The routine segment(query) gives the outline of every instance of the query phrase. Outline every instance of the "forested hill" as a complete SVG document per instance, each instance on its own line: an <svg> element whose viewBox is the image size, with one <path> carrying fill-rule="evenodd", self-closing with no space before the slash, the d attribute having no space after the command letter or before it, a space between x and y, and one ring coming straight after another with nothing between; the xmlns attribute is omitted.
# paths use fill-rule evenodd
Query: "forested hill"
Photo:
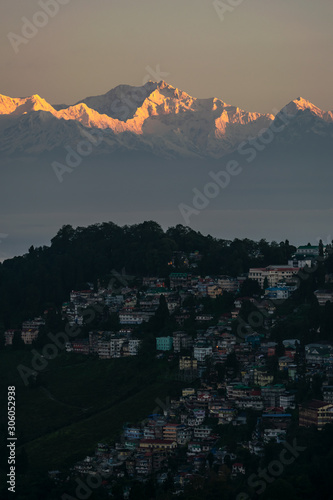
<svg viewBox="0 0 333 500"><path fill-rule="evenodd" d="M87 286L87 282L97 285L97 281L105 282L114 270L137 276L156 276L167 277L170 272L190 270L181 266L182 259L174 259L174 266L167 265L171 259L184 253L198 252L201 256L192 272L204 276L212 274L225 274L236 276L247 271L252 266L265 266L272 263L282 265L295 250L288 241L279 243L262 240L255 242L248 239L230 241L206 236L187 227L178 225L165 231L154 221L147 221L140 224L120 227L111 222L96 224L86 227L79 227L75 229L69 225L63 226L52 240L50 246L31 247L27 254L4 261L0 266L0 329L18 327L22 321L40 314L47 308L60 306L71 290Z"/></svg>

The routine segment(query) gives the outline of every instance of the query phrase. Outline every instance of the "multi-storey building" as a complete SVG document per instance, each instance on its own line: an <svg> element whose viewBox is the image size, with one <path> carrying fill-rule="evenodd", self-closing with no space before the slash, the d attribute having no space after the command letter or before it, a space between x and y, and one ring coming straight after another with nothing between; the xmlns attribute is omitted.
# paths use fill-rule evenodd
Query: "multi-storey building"
<svg viewBox="0 0 333 500"><path fill-rule="evenodd" d="M196 439L205 439L210 436L210 435L212 431L211 427L207 426L197 426L199 427L195 427L193 431L195 440Z"/></svg>
<svg viewBox="0 0 333 500"><path fill-rule="evenodd" d="M185 273L172 273L169 275L170 283L170 288L172 289L176 289L179 287L185 287L189 284L191 276L189 274Z"/></svg>
<svg viewBox="0 0 333 500"><path fill-rule="evenodd" d="M196 391L194 388L186 388L182 389L182 397L194 396Z"/></svg>
<svg viewBox="0 0 333 500"><path fill-rule="evenodd" d="M190 349L193 345L193 341L192 337L184 332L174 332L173 335L173 347L175 352L179 352L183 349Z"/></svg>
<svg viewBox="0 0 333 500"><path fill-rule="evenodd" d="M226 388L227 396L228 399L233 400L241 397L248 396L249 396L252 390L250 387L239 383L240 382L235 382L237 383L233 383L229 384Z"/></svg>
<svg viewBox="0 0 333 500"><path fill-rule="evenodd" d="M248 278L254 280L256 280L263 289L265 280L266 278L269 287L276 287L278 283L282 281L284 282L289 280L298 273L299 269L294 267L288 266L274 266L272 265L265 268L250 268Z"/></svg>
<svg viewBox="0 0 333 500"><path fill-rule="evenodd" d="M308 427L314 425L318 430L322 430L325 425L333 422L333 404L330 404L324 401L316 400L311 401L301 405L299 405L299 425L304 427Z"/></svg>
<svg viewBox="0 0 333 500"><path fill-rule="evenodd" d="M211 284L207 285L207 295L210 297L215 299L218 295L222 295L223 292L222 287L216 284Z"/></svg>
<svg viewBox="0 0 333 500"><path fill-rule="evenodd" d="M135 325L140 324L144 321L143 314L139 312L136 312L132 310L127 310L125 309L119 312L119 320L120 324L131 324Z"/></svg>
<svg viewBox="0 0 333 500"><path fill-rule="evenodd" d="M141 340L133 338L131 339L129 339L128 344L129 355L132 356L136 355L138 354L141 341Z"/></svg>
<svg viewBox="0 0 333 500"><path fill-rule="evenodd" d="M183 445L184 445L189 442L192 438L193 434L193 430L187 427L183 426L181 426L178 431L177 436L177 440L178 444Z"/></svg>
<svg viewBox="0 0 333 500"><path fill-rule="evenodd" d="M12 345L13 340L14 336L16 330L12 330L14 329L10 330L6 330L4 334L5 340L5 345Z"/></svg>
<svg viewBox="0 0 333 500"><path fill-rule="evenodd" d="M85 355L89 354L90 349L89 344L89 340L87 339L77 339L72 341L72 348L73 352L81 354L85 354Z"/></svg>
<svg viewBox="0 0 333 500"><path fill-rule="evenodd" d="M156 349L159 350L164 351L168 351L172 349L173 343L173 337L169 336L165 337L157 337L156 340Z"/></svg>
<svg viewBox="0 0 333 500"><path fill-rule="evenodd" d="M272 374L271 376L266 369L255 368L254 371L254 384L262 387L272 383L274 378Z"/></svg>
<svg viewBox="0 0 333 500"><path fill-rule="evenodd" d="M324 306L326 303L327 302L333 302L333 290L329 290L319 289L314 292L320 306Z"/></svg>
<svg viewBox="0 0 333 500"><path fill-rule="evenodd" d="M305 355L307 363L322 365L332 364L333 360L333 346L330 344L307 344L305 347Z"/></svg>
<svg viewBox="0 0 333 500"><path fill-rule="evenodd" d="M161 439L157 439L151 440L152 439L145 440L147 439L142 439L140 442L139 447L145 449L155 449L160 450L171 451L177 448L177 442L175 441Z"/></svg>
<svg viewBox="0 0 333 500"><path fill-rule="evenodd" d="M227 292L234 293L238 290L239 286L239 283L237 279L227 276L223 276L220 278L218 278L217 282L218 284L221 288L223 292L225 291Z"/></svg>
<svg viewBox="0 0 333 500"><path fill-rule="evenodd" d="M97 346L97 350L98 356L102 359L110 359L111 357L110 341L108 340L98 340Z"/></svg>
<svg viewBox="0 0 333 500"><path fill-rule="evenodd" d="M305 245L303 246L299 246L296 251L295 256L296 258L301 257L318 257L319 255L319 246Z"/></svg>
<svg viewBox="0 0 333 500"><path fill-rule="evenodd" d="M21 336L21 337L25 344L32 344L32 342L38 338L39 330L37 329L22 329Z"/></svg>
<svg viewBox="0 0 333 500"><path fill-rule="evenodd" d="M40 326L45 325L45 321L41 317L37 317L37 318L23 322L22 327L22 329L30 329L35 330L39 328Z"/></svg>
<svg viewBox="0 0 333 500"><path fill-rule="evenodd" d="M200 362L204 362L206 358L208 358L212 356L212 348L211 346L207 346L199 345L194 347L194 353L193 351L194 358L198 360Z"/></svg>
<svg viewBox="0 0 333 500"><path fill-rule="evenodd" d="M270 299L281 299L285 300L288 299L294 287L281 286L281 287L275 286L277 287L270 287L265 290L265 297L269 298Z"/></svg>
<svg viewBox="0 0 333 500"><path fill-rule="evenodd" d="M117 358L121 357L121 353L123 345L126 341L126 339L121 337L122 338L111 338L110 341L110 351L111 357Z"/></svg>
<svg viewBox="0 0 333 500"><path fill-rule="evenodd" d="M140 426L129 426L124 428L124 437L128 439L129 440L138 440L142 438L143 432Z"/></svg>
<svg viewBox="0 0 333 500"><path fill-rule="evenodd" d="M278 407L280 404L280 396L284 394L285 392L285 386L282 384L276 384L274 385L267 385L263 387L261 387L261 393L265 407Z"/></svg>
<svg viewBox="0 0 333 500"><path fill-rule="evenodd" d="M289 408L295 408L295 395L294 393L286 392L285 393L280 395L280 402L279 406L284 409Z"/></svg>
<svg viewBox="0 0 333 500"><path fill-rule="evenodd" d="M323 400L328 403L333 404L333 386L323 386L322 390L323 394Z"/></svg>
<svg viewBox="0 0 333 500"><path fill-rule="evenodd" d="M189 356L182 356L179 360L179 369L182 370L197 370L198 364L198 360L196 359L194 359Z"/></svg>
<svg viewBox="0 0 333 500"><path fill-rule="evenodd" d="M174 423L167 423L163 428L163 439L168 440L177 441L179 429L184 427L180 424Z"/></svg>
<svg viewBox="0 0 333 500"><path fill-rule="evenodd" d="M141 454L136 458L135 469L138 475L147 475L151 474L152 471L153 455L151 452L147 452L143 454Z"/></svg>

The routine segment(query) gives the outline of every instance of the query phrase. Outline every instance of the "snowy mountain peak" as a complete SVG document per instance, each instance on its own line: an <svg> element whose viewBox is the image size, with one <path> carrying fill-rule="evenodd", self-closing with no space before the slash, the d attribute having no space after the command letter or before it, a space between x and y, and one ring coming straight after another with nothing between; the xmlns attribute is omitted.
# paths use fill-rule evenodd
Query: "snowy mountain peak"
<svg viewBox="0 0 333 500"><path fill-rule="evenodd" d="M37 94L24 98L11 98L7 96L1 95L0 98L0 114L8 114L21 115L33 111L47 111L53 113L55 110L46 100L42 98Z"/></svg>
<svg viewBox="0 0 333 500"><path fill-rule="evenodd" d="M292 116L297 114L299 112L306 112L316 116L328 122L333 121L333 115L331 111L324 111L312 103L308 100L301 97L299 97L287 104L281 111L283 111L287 114Z"/></svg>
<svg viewBox="0 0 333 500"><path fill-rule="evenodd" d="M218 158L235 150L240 143L270 127L276 117L272 115L246 111L238 107L230 105L217 98L198 99L162 80L158 82L150 81L139 87L120 85L101 95L88 97L71 106L60 105L54 107L37 94L24 98L16 98L0 95L0 132L6 143L6 151L15 151L15 139L17 135L18 148L22 150L24 140L29 145L38 142L38 152L44 147L40 137L48 137L45 146L48 150L68 136L77 137L85 128L102 129L113 138L115 147L130 149L141 147L169 154L177 153L195 156L207 156ZM302 122L304 131L315 120L326 125L333 121L333 113L324 111L302 97L298 97L283 108L286 113ZM43 120L49 133L40 134L40 124ZM56 130L59 141L52 141L52 131ZM27 120L14 121L25 116ZM319 125L318 132L323 133ZM46 120L47 115L53 120ZM0 144L0 151L5 149Z"/></svg>
<svg viewBox="0 0 333 500"><path fill-rule="evenodd" d="M177 99L182 99L191 98L191 96L185 92L175 87L174 87L163 80L158 83L154 82L152 83L156 83L157 89L161 90L160 91L164 90L165 92L161 93L167 97L173 97Z"/></svg>
<svg viewBox="0 0 333 500"><path fill-rule="evenodd" d="M150 82L155 83L159 86L158 87L162 89L166 87L171 87L171 85L169 85L166 81L162 80L158 82L155 82L150 80Z"/></svg>

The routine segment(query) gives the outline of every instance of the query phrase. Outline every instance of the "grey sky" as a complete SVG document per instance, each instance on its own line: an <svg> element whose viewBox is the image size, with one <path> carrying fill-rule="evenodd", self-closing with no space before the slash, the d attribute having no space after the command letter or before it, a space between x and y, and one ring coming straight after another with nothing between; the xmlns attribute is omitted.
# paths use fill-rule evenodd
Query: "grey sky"
<svg viewBox="0 0 333 500"><path fill-rule="evenodd" d="M141 85L148 74L148 65L154 72L158 67L166 81L196 97L217 97L249 111L273 112L300 95L323 109L332 111L333 41L333 1L327 0L218 0L227 6L223 21L216 11L212 0L8 0L1 3L0 28L1 93L16 98L37 93L51 103L74 103L90 95L101 94L120 84ZM62 224L82 225L110 220L120 224L130 224L149 219L158 221L164 227L185 222L177 208L180 202L190 203L192 188L202 188L207 181L207 165L190 162L181 166L158 164L107 165L88 161L63 184L58 183L51 168L51 158L38 161L1 161L0 206L0 259L25 252L30 245L48 244ZM319 150L315 159L306 154L299 158L280 161L273 155L267 165L263 156L259 170L246 171L205 210L191 219L190 225L195 229L224 238L244 237L282 240L288 237L292 243L316 243L317 239L331 240L332 201L331 190L332 182L331 155L326 159ZM13 37L22 35L25 18L44 25L24 39L18 39L14 50ZM41 3L54 4L59 12L51 18L41 12ZM150 74L152 80L162 79Z"/></svg>
<svg viewBox="0 0 333 500"><path fill-rule="evenodd" d="M332 0L270 0L224 0L230 8L225 14L223 22L218 16L212 0L68 0L67 5L60 5L59 12L26 43L19 44L17 55L7 36L9 32L21 35L23 24L22 17L32 20L34 15L41 10L40 3L54 0L13 0L2 2L0 24L1 93L16 97L37 93L52 103L73 103L89 95L104 93L120 83L140 85L147 73L146 67L155 68L159 64L162 72L170 73L164 79L196 97L217 97L251 111L270 112L300 95L310 100L323 109L333 109L331 94L333 69L332 59L332 31L333 5Z"/></svg>

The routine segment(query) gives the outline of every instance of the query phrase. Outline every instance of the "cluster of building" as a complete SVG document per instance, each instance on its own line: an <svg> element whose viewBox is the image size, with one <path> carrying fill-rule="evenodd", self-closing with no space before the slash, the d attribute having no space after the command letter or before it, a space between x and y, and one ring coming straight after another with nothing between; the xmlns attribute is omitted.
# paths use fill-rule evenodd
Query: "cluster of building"
<svg viewBox="0 0 333 500"><path fill-rule="evenodd" d="M118 442L111 445L104 443L99 443L93 457L89 457L73 466L76 472L84 474L107 474L110 480L123 477L144 480L153 473L157 475L157 481L162 483L167 479L170 458L177 459L179 463L178 471L174 473L172 479L179 492L192 480L194 476L207 466L207 458L210 453L214 458L214 462L222 467L227 451L216 447L218 435L214 434L211 426L205 423L210 414L214 415L216 407L219 403L217 392L209 389L201 389L187 388L182 391L182 395L178 398L167 402L162 412L149 415L142 422L134 424L126 424ZM233 473L245 473L245 470L237 470L243 464L236 464Z"/></svg>
<svg viewBox="0 0 333 500"><path fill-rule="evenodd" d="M161 484L170 476L169 460L174 459L178 464L177 470L172 473L172 480L177 491L181 491L196 476L205 474L213 464L221 477L227 473L232 477L246 473L246 468L234 451L219 445L219 427L224 425L241 426L248 424L248 410L252 410L256 417L256 424L250 439L237 443L255 456L263 456L265 445L270 442L283 443L295 414L294 409L299 408L299 426L314 426L320 431L325 424L333 422L333 386L324 384L322 388L323 399L300 404L297 400L297 390L287 387L300 377L299 366L294 362L298 345L295 339L284 341L285 354L278 358L279 371L286 374L285 383L274 383L274 375L270 373L267 364L270 357L275 355L277 344L260 337L257 343L250 336L241 344L237 344L231 332L222 332L225 327L208 328L204 336L206 340L216 337L210 348L202 358L194 352L198 339L193 339L183 332L175 332L171 340L173 356L179 356L179 371L189 371L197 383L183 389L178 397L162 405L163 411L149 415L143 421L125 425L118 441L112 444L99 442L94 455L74 465L75 474L106 474L110 481L125 477L144 481L154 473ZM333 381L333 346L326 344L310 344L305 347L304 364L306 372L302 375L311 379L316 372ZM226 354L235 353L239 366L236 374L227 369L222 382L217 373L218 366L226 361L215 354L213 344L220 344ZM187 350L194 350L192 355L183 355ZM213 362L207 369L207 358ZM199 341L204 337L200 332Z"/></svg>
<svg viewBox="0 0 333 500"><path fill-rule="evenodd" d="M134 336L132 329L121 329L118 333L114 333L106 331L95 331L89 332L89 337L82 339L76 339L66 344L66 351L87 355L92 354L98 355L102 359L107 359L138 355L141 340Z"/></svg>
<svg viewBox="0 0 333 500"><path fill-rule="evenodd" d="M298 413L299 426L314 426L320 430L333 419L333 344L323 341L301 345L299 339L286 339L281 345L271 341L270 332L276 321L276 301L287 299L297 287L295 276L305 265L311 266L320 253L319 248L308 245L299 248L287 265L271 265L265 268L251 268L248 275L235 278L226 276L202 277L187 273L171 273L169 287L158 277L145 277L140 289L126 285L115 293L104 289L98 291L72 292L69 303L64 304L64 310L73 322L80 322L80 306L105 301L111 311L119 314L121 330L117 332L92 331L87 339L79 339L68 345L68 350L87 354L96 353L103 359L137 354L140 344L139 329L135 327L155 314L163 294L170 313L174 315L178 328L170 335L156 337L156 358L164 358L178 366L175 378L186 382L187 386L159 412L148 415L144 421L126 424L117 443L99 443L94 456L79 462L74 467L75 473L106 474L112 480L125 477L145 481L153 473L161 484L170 476L170 458L177 464L177 470L172 472L172 480L177 491L181 491L198 474L205 475L213 464L220 477L244 475L246 468L234 450L220 443L219 430L223 426L249 426L249 415L255 416L255 425L252 435L237 444L257 456L263 456L265 445L272 441L280 443L286 440L288 429ZM183 306L183 299L190 296L215 298L226 292L236 295L232 311L217 318L207 312L199 305L194 310ZM320 399L300 403L296 387L299 380L311 383L318 374L323 382ZM245 302L252 302L263 318L258 332L241 319L240 313ZM265 294L259 298L240 297L238 292L247 277L258 282ZM333 292L329 289L315 291L319 305L324 306L327 302L333 302ZM242 339L234 333L234 320L238 318L242 327ZM190 331L183 326L190 317L195 320L196 328ZM332 277L327 276L326 283L332 283Z"/></svg>
<svg viewBox="0 0 333 500"><path fill-rule="evenodd" d="M41 326L45 325L45 321L42 317L37 317L37 318L23 322L21 329L17 330L13 329L6 330L4 334L5 340L5 345L12 345L15 333L19 333L21 338L25 344L30 345L38 338L39 332Z"/></svg>

